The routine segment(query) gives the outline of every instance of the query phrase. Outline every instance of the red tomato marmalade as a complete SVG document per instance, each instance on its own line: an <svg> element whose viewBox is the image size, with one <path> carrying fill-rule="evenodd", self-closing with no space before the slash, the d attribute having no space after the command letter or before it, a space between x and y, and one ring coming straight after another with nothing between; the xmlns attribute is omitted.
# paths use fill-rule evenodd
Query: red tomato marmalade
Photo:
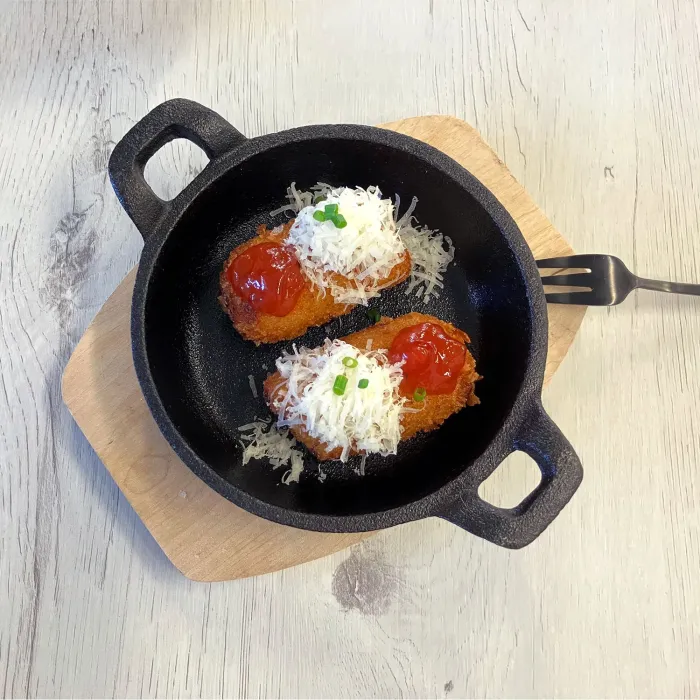
<svg viewBox="0 0 700 700"><path fill-rule="evenodd" d="M236 294L248 302L256 311L280 317L285 316L293 310L305 285L306 281L299 264L292 250L278 243L268 242L252 246L241 253L230 264L226 272L227 278Z"/></svg>
<svg viewBox="0 0 700 700"><path fill-rule="evenodd" d="M412 395L418 386L424 388L428 394L450 394L455 388L466 358L466 349L464 343L451 338L438 324L427 322L402 329L395 337L389 350L388 358L392 364L404 361L402 369L404 376L400 389L406 395Z"/></svg>

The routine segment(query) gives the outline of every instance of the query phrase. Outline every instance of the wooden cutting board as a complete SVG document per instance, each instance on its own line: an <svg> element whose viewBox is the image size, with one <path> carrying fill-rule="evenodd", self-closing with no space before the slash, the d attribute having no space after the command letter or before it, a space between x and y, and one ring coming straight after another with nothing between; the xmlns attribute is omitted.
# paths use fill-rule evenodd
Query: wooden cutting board
<svg viewBox="0 0 700 700"><path fill-rule="evenodd" d="M197 479L174 453L160 433L140 391L132 361L130 341L130 309L135 273L133 269L104 305L82 337L63 374L63 398L75 420L140 518L175 566L188 578L200 581L230 580L279 570L333 553L365 539L373 533L331 534L304 531L266 521L235 506ZM440 116L410 118L382 126L425 141L457 160L491 190L516 220L536 258L570 254L574 252L475 129L457 118ZM569 348L585 314L585 307L549 306L549 346L545 382L551 377Z"/></svg>

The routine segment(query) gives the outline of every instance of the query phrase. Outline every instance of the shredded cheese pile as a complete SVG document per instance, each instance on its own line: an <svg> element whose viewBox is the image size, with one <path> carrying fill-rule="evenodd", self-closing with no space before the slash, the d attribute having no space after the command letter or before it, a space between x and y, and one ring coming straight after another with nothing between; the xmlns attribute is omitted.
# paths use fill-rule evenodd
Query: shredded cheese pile
<svg viewBox="0 0 700 700"><path fill-rule="evenodd" d="M243 455L242 464L246 464L252 459L266 458L274 469L290 464L290 468L286 471L281 480L286 485L298 481L304 466L301 450L296 449L297 443L289 434L289 430L279 430L268 421L257 419L253 422L239 427L238 430L242 433L240 437L240 443L243 448Z"/></svg>
<svg viewBox="0 0 700 700"><path fill-rule="evenodd" d="M319 182L312 186L309 191L297 190L294 181L287 189L287 198L288 202L279 208L270 212L272 216L282 213L286 213L292 215L298 214L304 207L309 206L326 197L333 188L329 184L325 183Z"/></svg>
<svg viewBox="0 0 700 700"><path fill-rule="evenodd" d="M400 199L396 194L396 204L393 210L396 232L411 255L412 263L412 272L406 291L407 295L413 294L419 297L426 303L433 297L438 297L443 285L443 276L449 264L454 258L454 247L450 238L437 231L418 224L412 215L418 200L415 196L407 211L398 219ZM306 208L311 208L311 218L314 211L336 200L328 199L333 193L347 188L335 189L326 183L319 182L307 191L297 189L293 182L287 190L287 203L270 214L285 213L296 216ZM356 303L367 304L367 300L379 293L380 289L370 289L369 292L354 288L344 290L331 288L331 292L336 300L351 299L346 303ZM331 283L322 273L310 276L319 286ZM381 194L377 188L368 187L366 193L375 188L379 198ZM339 298L335 295L334 291L338 292ZM304 268L308 275L310 270ZM347 227L340 232L347 231Z"/></svg>
<svg viewBox="0 0 700 700"><path fill-rule="evenodd" d="M293 346L293 353L286 353L277 360L277 368L285 382L285 394L276 398L274 408L279 417L277 424L280 428L302 425L311 437L319 439L329 450L341 447L341 461L346 462L351 450L363 453L395 454L401 437L400 417L405 402L398 390L403 376L400 364L390 364L384 351L361 351L342 340L326 340L322 347L311 350ZM338 375L345 375L348 379L344 394L334 394L333 387ZM352 358L358 365L350 369L343 363L344 358ZM359 388L359 379L367 379L367 388Z"/></svg>
<svg viewBox="0 0 700 700"><path fill-rule="evenodd" d="M425 303L429 302L432 296L439 297L439 290L443 288L443 276L449 264L454 258L455 249L450 238L435 230L431 230L424 226L419 225L412 214L418 202L418 197L413 197L411 204L405 213L397 222L397 227L406 247L411 255L412 265L412 273L405 293L409 296L412 292L417 296L422 296ZM396 211L398 212L400 197L396 195Z"/></svg>
<svg viewBox="0 0 700 700"><path fill-rule="evenodd" d="M305 206L298 212L286 242L294 247L303 271L323 293L329 291L337 303L368 305L368 300L379 295L380 281L389 278L392 270L403 258L406 248L397 231L392 202L381 197L381 190L370 185L367 189L342 187L325 191L316 197L316 203ZM342 229L332 220L319 221L313 216L323 212L328 205L337 205L337 212L346 220ZM297 193L302 203L309 199Z"/></svg>

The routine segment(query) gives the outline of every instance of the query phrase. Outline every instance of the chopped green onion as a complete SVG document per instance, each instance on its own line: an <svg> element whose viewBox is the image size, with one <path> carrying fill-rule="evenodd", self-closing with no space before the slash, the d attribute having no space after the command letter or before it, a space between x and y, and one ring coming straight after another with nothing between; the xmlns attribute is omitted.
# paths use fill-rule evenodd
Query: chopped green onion
<svg viewBox="0 0 700 700"><path fill-rule="evenodd" d="M329 204L325 205L324 210L325 214L328 218L332 218L338 214L338 203Z"/></svg>
<svg viewBox="0 0 700 700"><path fill-rule="evenodd" d="M326 221L326 214L322 211L318 210L314 212L313 217L316 221L322 222Z"/></svg>
<svg viewBox="0 0 700 700"><path fill-rule="evenodd" d="M346 388L348 380L346 376L342 375L338 375L335 379L333 389L334 394L341 396L345 393Z"/></svg>
<svg viewBox="0 0 700 700"><path fill-rule="evenodd" d="M332 220L337 229L341 229L347 226L347 222L345 218L340 214L337 214Z"/></svg>
<svg viewBox="0 0 700 700"><path fill-rule="evenodd" d="M315 196L313 201L314 205L317 205L325 199L323 198L325 198L323 194L320 193Z"/></svg>
<svg viewBox="0 0 700 700"><path fill-rule="evenodd" d="M368 384L369 384L369 380L365 378L364 378L360 380L358 384L358 388L363 389L367 388Z"/></svg>
<svg viewBox="0 0 700 700"><path fill-rule="evenodd" d="M414 401L421 402L425 400L427 394L426 389L422 387L419 387L415 389L413 396Z"/></svg>
<svg viewBox="0 0 700 700"><path fill-rule="evenodd" d="M342 361L343 365L348 368L352 368L357 367L358 363L357 359L350 357L345 357Z"/></svg>
<svg viewBox="0 0 700 700"><path fill-rule="evenodd" d="M377 310L373 308L368 308L366 312L370 320L374 323L378 322L380 320L381 316L381 315L378 310Z"/></svg>

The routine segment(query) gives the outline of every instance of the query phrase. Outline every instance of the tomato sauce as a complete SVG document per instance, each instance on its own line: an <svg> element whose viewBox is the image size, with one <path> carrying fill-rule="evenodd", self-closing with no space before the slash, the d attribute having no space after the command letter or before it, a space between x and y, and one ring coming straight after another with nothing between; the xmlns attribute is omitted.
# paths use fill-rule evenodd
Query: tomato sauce
<svg viewBox="0 0 700 700"><path fill-rule="evenodd" d="M455 388L466 358L466 347L463 343L452 338L438 324L427 322L402 329L395 337L389 350L388 358L392 364L404 361L402 368L404 376L400 388L402 393L409 396L419 387L425 389L428 395L451 393Z"/></svg>
<svg viewBox="0 0 700 700"><path fill-rule="evenodd" d="M236 294L248 302L255 311L281 317L288 315L294 308L306 284L306 280L295 254L289 247L276 243L268 242L252 246L241 253L235 258L226 271L228 280Z"/></svg>

